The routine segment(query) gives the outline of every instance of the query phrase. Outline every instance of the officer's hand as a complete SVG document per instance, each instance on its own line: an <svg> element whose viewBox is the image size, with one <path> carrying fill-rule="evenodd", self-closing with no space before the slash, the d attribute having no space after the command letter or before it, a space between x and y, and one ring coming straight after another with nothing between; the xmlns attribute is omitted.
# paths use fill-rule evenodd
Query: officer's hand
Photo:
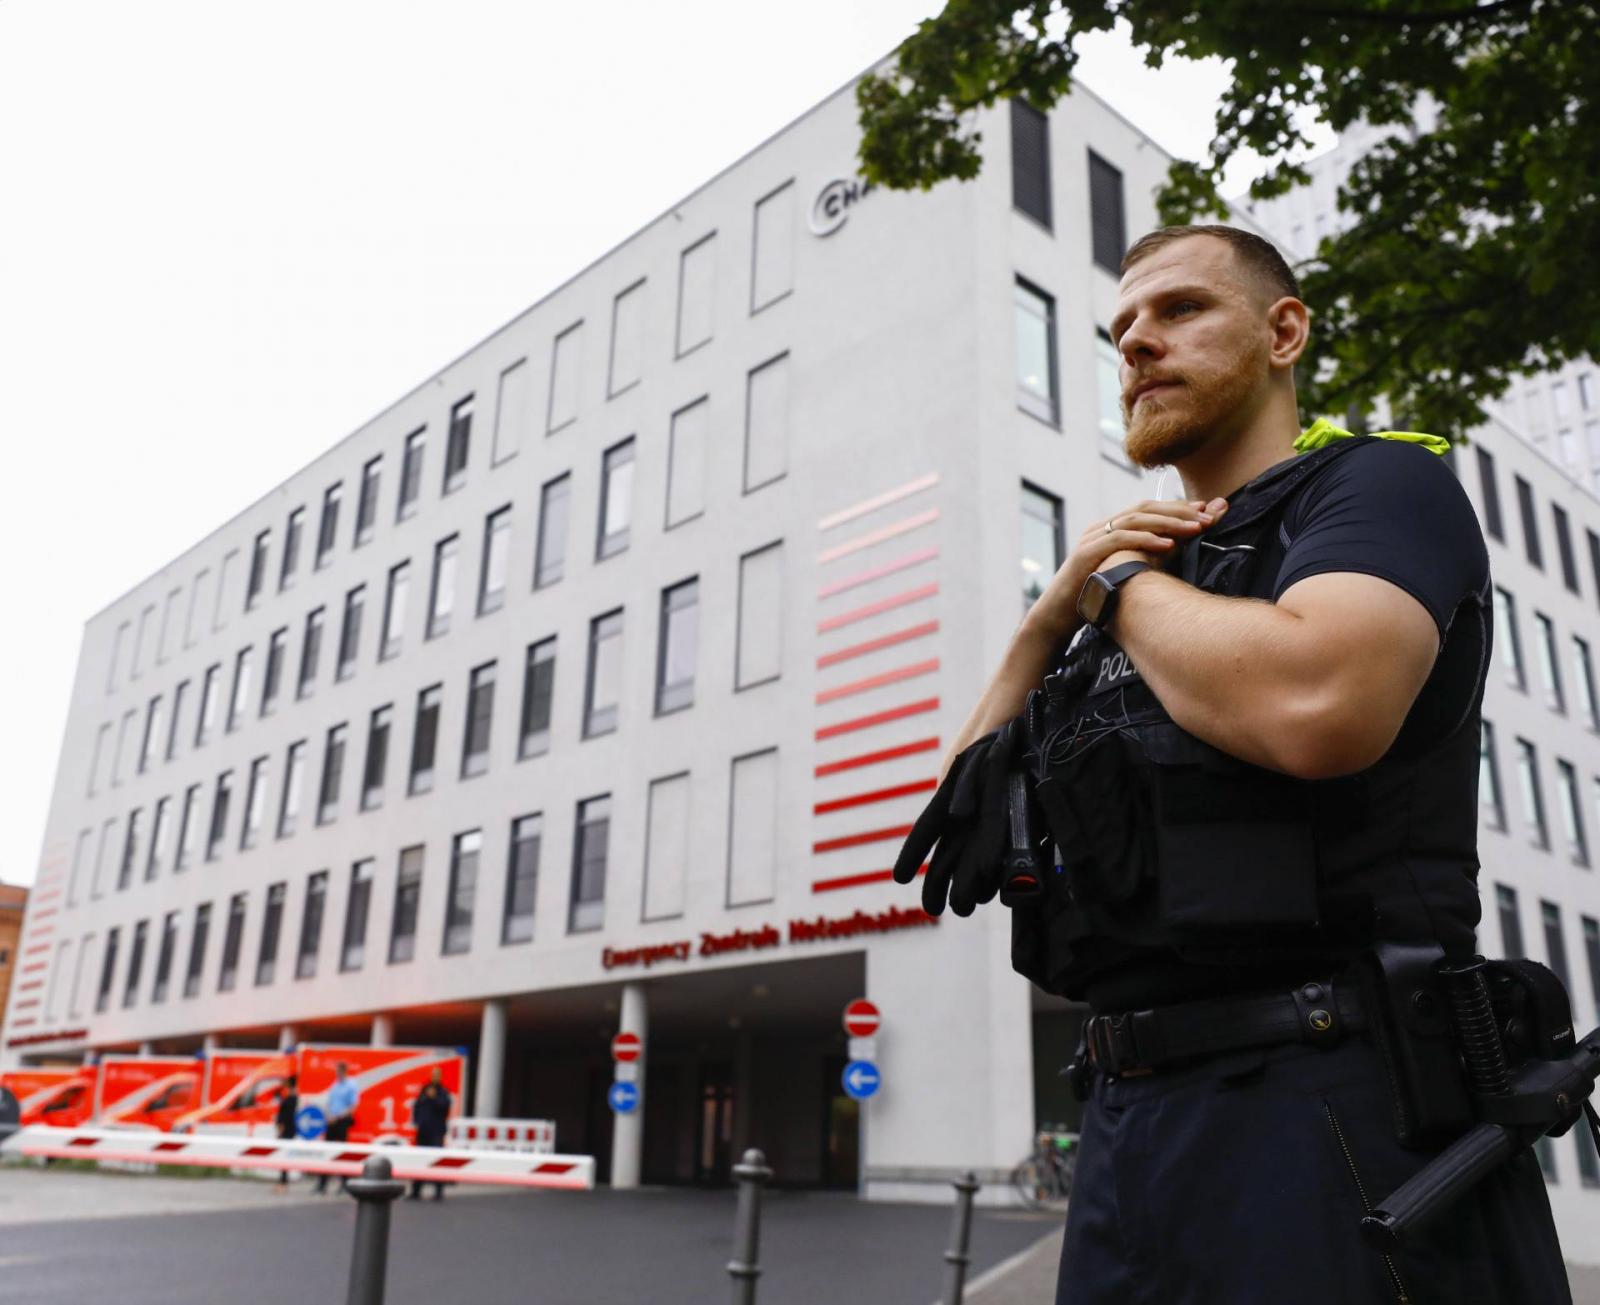
<svg viewBox="0 0 1600 1305"><path fill-rule="evenodd" d="M1059 642L1070 638L1083 623L1076 610L1078 597L1089 575L1104 568L1116 554L1129 555L1115 558L1118 563L1136 558L1162 567L1180 543L1199 535L1227 511L1226 499L1216 498L1207 503L1179 500L1163 501L1145 500L1086 526L1073 549L1026 617Z"/></svg>

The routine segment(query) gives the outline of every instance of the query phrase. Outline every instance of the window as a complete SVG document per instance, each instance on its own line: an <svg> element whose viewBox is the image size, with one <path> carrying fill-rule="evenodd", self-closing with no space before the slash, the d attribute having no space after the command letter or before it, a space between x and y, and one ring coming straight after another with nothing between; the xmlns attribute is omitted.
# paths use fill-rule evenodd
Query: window
<svg viewBox="0 0 1600 1305"><path fill-rule="evenodd" d="M1497 585L1494 591L1494 620L1496 628L1503 632L1503 638L1499 640L1502 664L1508 681L1514 688L1525 689L1526 683L1516 619L1515 601L1510 592Z"/></svg>
<svg viewBox="0 0 1600 1305"><path fill-rule="evenodd" d="M382 804L387 754L392 715L392 705L386 705L373 711L370 718L360 807L364 810L374 809Z"/></svg>
<svg viewBox="0 0 1600 1305"><path fill-rule="evenodd" d="M485 523L477 611L482 615L498 610L504 603L511 523L511 506L507 505L487 516Z"/></svg>
<svg viewBox="0 0 1600 1305"><path fill-rule="evenodd" d="M596 559L604 559L628 548L634 464L634 440L630 438L607 450L603 456L601 497Z"/></svg>
<svg viewBox="0 0 1600 1305"><path fill-rule="evenodd" d="M155 879L166 856L166 842L170 826L170 798L162 797L156 803L154 809L149 847L144 870L144 878L147 882Z"/></svg>
<svg viewBox="0 0 1600 1305"><path fill-rule="evenodd" d="M126 890L132 881L134 869L138 861L141 846L142 820L143 810L135 809L130 813L124 839L123 855L118 876L117 891Z"/></svg>
<svg viewBox="0 0 1600 1305"><path fill-rule="evenodd" d="M540 588L561 580L564 570L570 497L570 474L564 474L545 483L542 488L534 588Z"/></svg>
<svg viewBox="0 0 1600 1305"><path fill-rule="evenodd" d="M232 695L230 699L225 730L230 733L235 729L243 713L249 690L252 648L246 646L236 656Z"/></svg>
<svg viewBox="0 0 1600 1305"><path fill-rule="evenodd" d="M481 831L474 830L455 835L452 844L451 864L442 952L447 955L463 953L470 949L475 891L481 847Z"/></svg>
<svg viewBox="0 0 1600 1305"><path fill-rule="evenodd" d="M390 963L409 961L414 955L421 879L423 868L424 848L420 845L403 849L400 854L397 875L388 959Z"/></svg>
<svg viewBox="0 0 1600 1305"><path fill-rule="evenodd" d="M210 579L210 570L202 568L195 576L191 586L189 601L186 612L183 645L186 648L193 646L200 634L204 608L208 594Z"/></svg>
<svg viewBox="0 0 1600 1305"><path fill-rule="evenodd" d="M290 745L286 757L284 782L278 822L277 838L291 836L297 828L303 779L306 743L303 739Z"/></svg>
<svg viewBox="0 0 1600 1305"><path fill-rule="evenodd" d="M336 482L325 491L320 515L314 569L320 569L328 563L335 543L339 513L342 500L342 482Z"/></svg>
<svg viewBox="0 0 1600 1305"><path fill-rule="evenodd" d="M108 1007L113 986L119 943L119 928L113 927L108 930L106 944L98 986L95 1008L97 1013L105 1011Z"/></svg>
<svg viewBox="0 0 1600 1305"><path fill-rule="evenodd" d="M201 785L195 783L185 790L175 855L174 870L181 871L189 867L193 862L199 835L200 817Z"/></svg>
<svg viewBox="0 0 1600 1305"><path fill-rule="evenodd" d="M1480 749L1479 802L1485 822L1491 827L1504 830L1505 826L1505 815L1497 764L1493 727L1489 720L1480 720Z"/></svg>
<svg viewBox="0 0 1600 1305"><path fill-rule="evenodd" d="M325 608L319 607L307 614L302 643L302 650L296 692L298 698L305 698L312 692L319 659L325 618Z"/></svg>
<svg viewBox="0 0 1600 1305"><path fill-rule="evenodd" d="M348 728L347 724L341 723L330 728L325 739L324 760L318 798L318 824L325 824L331 821L336 813L341 787Z"/></svg>
<svg viewBox="0 0 1600 1305"><path fill-rule="evenodd" d="M388 574L383 628L379 656L380 661L396 656L401 646L409 584L409 560L391 568Z"/></svg>
<svg viewBox="0 0 1600 1305"><path fill-rule="evenodd" d="M1030 609L1063 562L1064 542L1063 505L1059 498L1023 481L1022 488L1021 536L1020 544L1021 580L1024 614Z"/></svg>
<svg viewBox="0 0 1600 1305"><path fill-rule="evenodd" d="M464 483L468 461L474 396L469 395L452 406L445 457L444 478L441 492L448 495Z"/></svg>
<svg viewBox="0 0 1600 1305"><path fill-rule="evenodd" d="M781 669L781 637L783 606L783 557L781 541L741 556L739 568L738 605L735 665L735 689L739 690L778 679Z"/></svg>
<svg viewBox="0 0 1600 1305"><path fill-rule="evenodd" d="M129 966L124 989L123 1004L124 1008L134 1006L141 976L142 966L148 933L149 920L141 920L135 925L130 951Z"/></svg>
<svg viewBox="0 0 1600 1305"><path fill-rule="evenodd" d="M1102 439L1114 449L1117 462L1126 463L1125 438L1126 434L1122 410L1120 370L1120 355L1105 331L1098 331L1096 337L1096 363L1098 426Z"/></svg>
<svg viewBox="0 0 1600 1305"><path fill-rule="evenodd" d="M1556 650L1557 638L1553 622L1543 613L1535 612L1536 626L1538 637L1541 672L1547 705L1554 710L1564 712L1565 706L1559 671L1559 663Z"/></svg>
<svg viewBox="0 0 1600 1305"><path fill-rule="evenodd" d="M245 813L240 842L241 851L253 848L258 843L266 801L266 769L269 758L262 756L252 761L249 772Z"/></svg>
<svg viewBox="0 0 1600 1305"><path fill-rule="evenodd" d="M425 427L414 431L406 437L403 450L400 491L397 507L397 520L402 520L411 515L415 510L420 489L423 466Z"/></svg>
<svg viewBox="0 0 1600 1305"><path fill-rule="evenodd" d="M645 848L644 883L642 918L647 921L677 917L683 915L688 867L688 844L690 777L683 773L651 781L648 791Z"/></svg>
<svg viewBox="0 0 1600 1305"><path fill-rule="evenodd" d="M1484 525L1490 535L1499 541L1504 542L1504 529L1499 497L1494 456L1480 444L1476 449Z"/></svg>
<svg viewBox="0 0 1600 1305"><path fill-rule="evenodd" d="M1548 966L1560 979L1564 987L1570 988L1570 975L1559 906L1545 899L1541 904L1541 916L1545 940Z"/></svg>
<svg viewBox="0 0 1600 1305"><path fill-rule="evenodd" d="M1520 476L1514 476L1527 560L1536 568L1543 569L1543 559L1532 488L1530 484Z"/></svg>
<svg viewBox="0 0 1600 1305"><path fill-rule="evenodd" d="M130 710L123 714L119 725L116 749L113 761L111 780L113 787L120 785L123 772L123 765L127 750L129 738L137 712Z"/></svg>
<svg viewBox="0 0 1600 1305"><path fill-rule="evenodd" d="M769 749L734 759L731 770L727 880L727 903L729 907L773 900L776 892L777 862L778 750Z"/></svg>
<svg viewBox="0 0 1600 1305"><path fill-rule="evenodd" d="M1556 762L1561 799L1564 832L1569 856L1574 864L1584 866L1588 865L1587 839L1582 815L1579 779L1575 767L1570 763L1559 758Z"/></svg>
<svg viewBox="0 0 1600 1305"><path fill-rule="evenodd" d="M581 319L555 337L552 351L551 378L547 412L547 433L554 433L574 421L577 415L582 325Z"/></svg>
<svg viewBox="0 0 1600 1305"><path fill-rule="evenodd" d="M184 982L183 995L185 999L198 996L208 939L211 908L209 903L197 905L196 909Z"/></svg>
<svg viewBox="0 0 1600 1305"><path fill-rule="evenodd" d="M434 638L448 631L454 602L456 569L459 547L459 536L451 535L435 544L428 616L425 638Z"/></svg>
<svg viewBox="0 0 1600 1305"><path fill-rule="evenodd" d="M675 351L678 358L712 339L713 333L714 305L715 235L714 231L681 252L680 256Z"/></svg>
<svg viewBox="0 0 1600 1305"><path fill-rule="evenodd" d="M533 938L536 893L542 837L542 814L537 813L516 819L512 822L502 929L502 944L528 942Z"/></svg>
<svg viewBox="0 0 1600 1305"><path fill-rule="evenodd" d="M283 665L285 660L288 628L282 627L272 633L269 641L263 685L260 714L264 716L270 713L276 705L281 687Z"/></svg>
<svg viewBox="0 0 1600 1305"><path fill-rule="evenodd" d="M1534 1149L1546 1184L1557 1184L1558 1176L1553 1143L1548 1135L1542 1135L1535 1140Z"/></svg>
<svg viewBox="0 0 1600 1305"><path fill-rule="evenodd" d="M93 833L92 827L80 830L75 846L66 897L66 905L70 907L76 905L79 899L79 887L82 877L88 866L88 852Z"/></svg>
<svg viewBox="0 0 1600 1305"><path fill-rule="evenodd" d="M792 182L787 182L757 202L754 211L751 310L753 314L788 295L793 287L794 191Z"/></svg>
<svg viewBox="0 0 1600 1305"><path fill-rule="evenodd" d="M643 332L645 304L645 280L640 280L617 295L613 305L610 359L608 375L608 396L618 395L639 382L642 372Z"/></svg>
<svg viewBox="0 0 1600 1305"><path fill-rule="evenodd" d="M343 609L336 679L343 680L353 673L358 654L364 605L365 585L359 585L346 593Z"/></svg>
<svg viewBox="0 0 1600 1305"><path fill-rule="evenodd" d="M218 777L214 794L210 828L208 834L206 860L215 860L219 855L225 836L231 793L231 771L224 771Z"/></svg>
<svg viewBox="0 0 1600 1305"><path fill-rule="evenodd" d="M577 816L577 836L575 840L568 931L577 932L600 929L604 922L604 900L609 828L609 794L579 802Z"/></svg>
<svg viewBox="0 0 1600 1305"><path fill-rule="evenodd" d="M247 611L253 608L264 587L268 551L270 543L270 529L259 532L256 536L253 543L245 606Z"/></svg>
<svg viewBox="0 0 1600 1305"><path fill-rule="evenodd" d="M259 946L255 978L255 986L265 986L273 982L282 925L282 919L287 889L285 881L270 885L267 891L265 912Z"/></svg>
<svg viewBox="0 0 1600 1305"><path fill-rule="evenodd" d="M1055 306L1053 298L1018 277L1014 291L1018 407L1053 426L1058 423Z"/></svg>
<svg viewBox="0 0 1600 1305"><path fill-rule="evenodd" d="M1587 1126L1585 1119L1580 1119L1572 1131L1578 1155L1578 1166L1582 1185L1589 1188L1600 1187L1600 1153L1597 1153L1593 1135Z"/></svg>
<svg viewBox="0 0 1600 1305"><path fill-rule="evenodd" d="M519 758L526 758L546 752L549 747L551 714L556 657L556 637L552 636L528 646L526 651L518 752Z"/></svg>
<svg viewBox="0 0 1600 1305"><path fill-rule="evenodd" d="M242 892L233 895L230 900L218 981L218 992L232 991L236 983L238 964L242 946L246 904L246 894Z"/></svg>
<svg viewBox="0 0 1600 1305"><path fill-rule="evenodd" d="M1514 889L1502 884L1496 884L1496 898L1502 936L1502 949L1507 959L1518 959L1526 956L1518 913L1517 895Z"/></svg>
<svg viewBox="0 0 1600 1305"><path fill-rule="evenodd" d="M99 725L97 732L95 746L90 768L87 789L88 796L94 796L99 785L99 777L102 766L108 762L110 755L108 746L110 739L111 726L109 722Z"/></svg>
<svg viewBox="0 0 1600 1305"><path fill-rule="evenodd" d="M167 595L163 605L156 659L158 665L165 663L169 658L176 635L177 620L176 613L181 596L181 589L172 589Z"/></svg>
<svg viewBox="0 0 1600 1305"><path fill-rule="evenodd" d="M1123 177L1121 171L1090 150L1088 158L1093 263L1114 275L1120 275L1120 262L1127 248Z"/></svg>
<svg viewBox="0 0 1600 1305"><path fill-rule="evenodd" d="M1597 604L1600 604L1600 537L1593 530L1585 531L1596 595Z"/></svg>
<svg viewBox="0 0 1600 1305"><path fill-rule="evenodd" d="M173 692L172 710L164 748L164 760L169 761L173 760L177 753L180 723L184 701L189 687L189 680L184 680L177 683Z"/></svg>
<svg viewBox="0 0 1600 1305"><path fill-rule="evenodd" d="M583 735L586 739L616 729L621 675L622 633L622 611L619 609L593 619L590 624Z"/></svg>
<svg viewBox="0 0 1600 1305"><path fill-rule="evenodd" d="M155 610L154 605L148 605L141 609L133 651L131 674L133 678L138 679L143 671L146 651L149 645L149 628L153 619Z"/></svg>
<svg viewBox="0 0 1600 1305"><path fill-rule="evenodd" d="M660 714L689 706L693 704L697 640L698 582L697 577L662 590L656 680L656 713Z"/></svg>
<svg viewBox="0 0 1600 1305"><path fill-rule="evenodd" d="M359 970L363 965L375 860L368 858L356 862L352 868L340 956L340 968L342 972Z"/></svg>
<svg viewBox="0 0 1600 1305"><path fill-rule="evenodd" d="M528 379L529 370L524 359L520 359L500 373L491 459L492 465L497 465L516 455L520 451L526 418Z"/></svg>
<svg viewBox="0 0 1600 1305"><path fill-rule="evenodd" d="M280 591L292 585L298 564L298 557L304 524L305 512L304 507L296 507L289 515L287 521L279 584Z"/></svg>
<svg viewBox="0 0 1600 1305"><path fill-rule="evenodd" d="M215 726L220 682L221 664L214 664L207 668L203 676L200 702L196 725L195 746L199 747L207 742Z"/></svg>
<svg viewBox="0 0 1600 1305"><path fill-rule="evenodd" d="M470 678L461 773L464 778L479 774L488 768L496 668L496 664L491 662L472 670Z"/></svg>
<svg viewBox="0 0 1600 1305"><path fill-rule="evenodd" d="M159 947L155 978L151 998L153 1005L164 1002L168 993L178 931L178 912L172 911L165 915Z"/></svg>
<svg viewBox="0 0 1600 1305"><path fill-rule="evenodd" d="M431 791L433 782L442 686L437 684L423 689L418 696L407 792L414 795Z"/></svg>
<svg viewBox="0 0 1600 1305"><path fill-rule="evenodd" d="M706 478L709 401L702 398L672 414L670 426L665 528L669 529L700 516L704 511Z"/></svg>
<svg viewBox="0 0 1600 1305"><path fill-rule="evenodd" d="M1575 681L1578 689L1580 711L1591 729L1600 730L1600 703L1597 703L1592 659L1590 645L1582 637L1573 635Z"/></svg>
<svg viewBox="0 0 1600 1305"><path fill-rule="evenodd" d="M116 689L123 650L130 626L128 622L121 622L116 630L108 666L106 689L108 695Z"/></svg>
<svg viewBox="0 0 1600 1305"><path fill-rule="evenodd" d="M53 1024L61 1015L64 998L64 988L73 945L72 940L63 940L56 943L47 991L48 995L43 1013L47 1025ZM0 948L0 964L9 960L9 949Z"/></svg>
<svg viewBox="0 0 1600 1305"><path fill-rule="evenodd" d="M1558 504L1552 504L1553 519L1563 582L1566 588L1574 594L1580 592L1569 518L1567 512Z"/></svg>
<svg viewBox="0 0 1600 1305"><path fill-rule="evenodd" d="M1582 928L1591 984L1591 995L1596 1009L1600 1011L1600 921L1585 915L1582 919Z"/></svg>
<svg viewBox="0 0 1600 1305"><path fill-rule="evenodd" d="M239 551L235 549L229 551L224 555L218 576L212 619L213 631L219 631L226 626L230 610L226 605L226 601L233 593L231 582L233 576L237 575Z"/></svg>
<svg viewBox="0 0 1600 1305"><path fill-rule="evenodd" d="M139 753L136 765L136 773L145 773L152 758L156 739L160 730L161 708L161 697L157 695L149 700Z"/></svg>
<svg viewBox="0 0 1600 1305"><path fill-rule="evenodd" d="M781 479L787 472L789 363L788 354L783 354L753 369L747 376L743 492L748 493Z"/></svg>
<svg viewBox="0 0 1600 1305"><path fill-rule="evenodd" d="M312 873L307 882L306 896L296 957L295 978L300 979L315 977L327 890L328 870Z"/></svg>
<svg viewBox="0 0 1600 1305"><path fill-rule="evenodd" d="M1014 208L1037 221L1048 230L1052 227L1051 199L1049 119L1046 115L1021 99L1013 98L1010 103L1012 190Z"/></svg>
<svg viewBox="0 0 1600 1305"><path fill-rule="evenodd" d="M367 460L363 467L358 498L353 547L360 547L372 539L375 523L381 482L382 454Z"/></svg>
<svg viewBox="0 0 1600 1305"><path fill-rule="evenodd" d="M1521 789L1524 819L1528 827L1530 840L1537 847L1546 848L1550 846L1537 767L1537 751L1534 744L1519 737L1517 741L1519 782Z"/></svg>

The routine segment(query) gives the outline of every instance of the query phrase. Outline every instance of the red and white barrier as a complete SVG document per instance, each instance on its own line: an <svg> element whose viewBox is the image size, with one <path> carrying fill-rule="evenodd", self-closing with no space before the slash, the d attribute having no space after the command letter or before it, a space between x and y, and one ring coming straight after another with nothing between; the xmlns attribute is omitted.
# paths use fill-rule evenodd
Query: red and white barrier
<svg viewBox="0 0 1600 1305"><path fill-rule="evenodd" d="M461 1117L449 1121L446 1139L446 1147L474 1151L482 1150L548 1154L555 1152L556 1127L553 1121L486 1117Z"/></svg>
<svg viewBox="0 0 1600 1305"><path fill-rule="evenodd" d="M377 1153L389 1159L395 1179L579 1190L594 1188L594 1157L491 1150L358 1144L222 1135L175 1135L167 1133L89 1128L70 1129L31 1125L0 1142L0 1154L48 1158L181 1165L203 1165L359 1177L366 1158Z"/></svg>

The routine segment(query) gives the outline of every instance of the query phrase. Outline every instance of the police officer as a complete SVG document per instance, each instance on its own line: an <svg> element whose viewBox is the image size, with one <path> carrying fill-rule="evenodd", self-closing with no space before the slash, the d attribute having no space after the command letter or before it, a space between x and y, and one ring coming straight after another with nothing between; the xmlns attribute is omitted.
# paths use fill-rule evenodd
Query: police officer
<svg viewBox="0 0 1600 1305"><path fill-rule="evenodd" d="M1376 943L1435 945L1453 959L1474 953L1479 714L1491 637L1487 551L1470 504L1430 436L1357 437L1323 422L1301 433L1292 370L1307 344L1310 318L1294 276L1271 243L1226 225L1158 229L1128 250L1110 332L1120 356L1127 453L1139 466L1176 468L1184 498L1137 503L1089 526L1024 621L948 755L938 791L902 848L895 877L909 883L926 863L925 908L964 915L1000 894L1013 908L1013 965L1043 987L1090 1006L1074 1077L1088 1097L1057 1292L1057 1305L1221 1305L1571 1301L1542 1179L1529 1153L1497 1171L1399 1252L1384 1255L1360 1240L1358 1220L1449 1140L1402 1144L1372 1007L1354 976Z"/></svg>

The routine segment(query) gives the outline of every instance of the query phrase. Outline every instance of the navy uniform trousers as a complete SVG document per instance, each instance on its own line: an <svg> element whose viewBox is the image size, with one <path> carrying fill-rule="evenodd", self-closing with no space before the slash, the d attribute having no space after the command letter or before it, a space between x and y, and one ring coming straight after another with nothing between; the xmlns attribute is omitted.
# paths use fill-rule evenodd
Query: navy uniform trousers
<svg viewBox="0 0 1600 1305"><path fill-rule="evenodd" d="M1098 1073L1085 1111L1063 1247L1056 1305L1479 1305L1570 1305L1571 1298L1540 1169L1530 1152L1495 1174L1386 1260L1357 1231L1366 1202L1379 1203L1432 1154L1402 1149L1395 1140L1381 1062L1366 1036L1352 1036L1331 1050L1295 1045L1218 1056L1191 1067L1111 1080Z"/></svg>

